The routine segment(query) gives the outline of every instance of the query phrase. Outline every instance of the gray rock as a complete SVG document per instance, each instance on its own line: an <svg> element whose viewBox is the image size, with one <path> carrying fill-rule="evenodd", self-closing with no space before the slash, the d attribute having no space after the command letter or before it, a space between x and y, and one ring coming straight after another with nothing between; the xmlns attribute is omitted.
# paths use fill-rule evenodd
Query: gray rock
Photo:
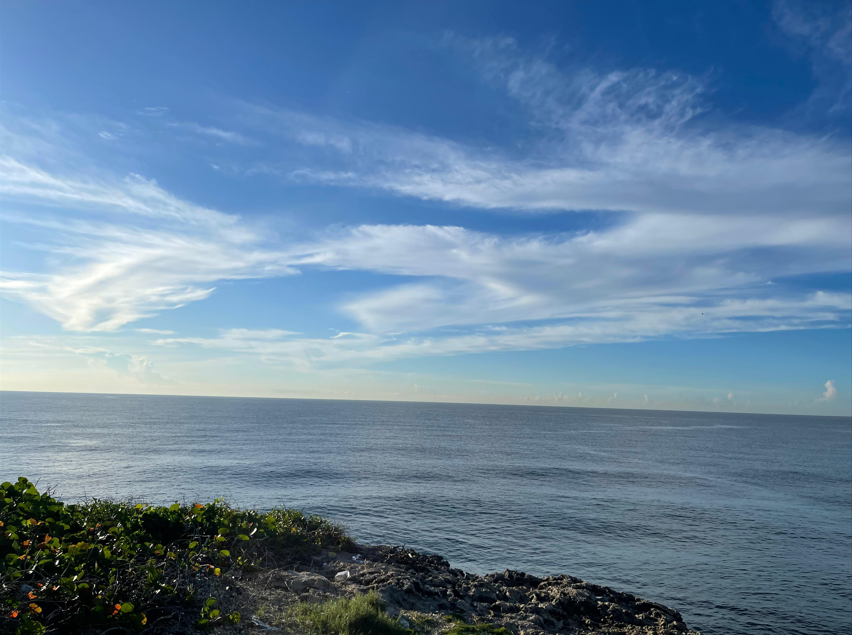
<svg viewBox="0 0 852 635"><path fill-rule="evenodd" d="M321 575L315 573L305 572L288 571L279 573L271 579L270 584L273 588L286 588L296 593L300 593L310 589L314 589L324 591L330 591L334 590L334 585L328 579Z"/></svg>
<svg viewBox="0 0 852 635"><path fill-rule="evenodd" d="M452 569L445 559L403 548L363 546L359 549L365 564L353 563L349 554L336 554L337 558L347 558L351 577L339 590L351 595L356 590L375 590L383 599L391 616L399 615L400 609L436 614L462 614L468 622L483 621L504 627L515 635L554 635L560 632L581 635L700 635L688 629L677 611L632 595L589 583L568 575L551 576L542 578L511 570L479 576ZM315 573L281 573L284 586L294 591L314 588L325 591L334 586L328 579Z"/></svg>

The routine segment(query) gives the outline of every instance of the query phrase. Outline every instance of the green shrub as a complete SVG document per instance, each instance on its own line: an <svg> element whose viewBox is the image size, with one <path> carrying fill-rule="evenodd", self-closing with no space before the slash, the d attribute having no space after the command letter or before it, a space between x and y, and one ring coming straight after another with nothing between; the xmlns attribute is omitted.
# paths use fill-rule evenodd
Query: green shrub
<svg viewBox="0 0 852 635"><path fill-rule="evenodd" d="M342 598L317 604L300 603L290 608L289 615L311 635L412 635L413 631L404 628L395 620L386 615L383 603L377 594L372 592L352 598Z"/></svg>
<svg viewBox="0 0 852 635"><path fill-rule="evenodd" d="M234 509L218 499L210 504L154 506L97 500L69 506L38 490L25 478L0 484L0 632L41 633L46 627L57 633L77 633L85 626L119 627L132 631L195 607L199 628L240 620L237 614L224 615L213 606L216 600L197 597L200 590L233 568L248 567L271 553L305 554L323 545L339 549L352 545L342 529L317 516L306 516L295 510L277 509L267 512Z"/></svg>

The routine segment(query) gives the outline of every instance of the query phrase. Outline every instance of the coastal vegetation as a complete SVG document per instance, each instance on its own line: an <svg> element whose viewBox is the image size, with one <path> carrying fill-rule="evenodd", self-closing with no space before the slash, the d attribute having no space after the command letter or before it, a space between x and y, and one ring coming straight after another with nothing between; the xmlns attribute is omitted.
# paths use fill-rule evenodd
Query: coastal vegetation
<svg viewBox="0 0 852 635"><path fill-rule="evenodd" d="M95 499L81 504L65 504L46 492L41 492L24 477L15 481L0 484L0 632L26 633L76 633L90 627L116 628L116 632L140 632L163 622L192 620L196 628L205 629L242 620L239 612L224 612L215 596L231 569L285 565L322 547L341 549L353 544L342 528L316 516L307 516L292 509L276 509L266 512L236 509L219 500L209 504L175 504L166 507Z"/></svg>

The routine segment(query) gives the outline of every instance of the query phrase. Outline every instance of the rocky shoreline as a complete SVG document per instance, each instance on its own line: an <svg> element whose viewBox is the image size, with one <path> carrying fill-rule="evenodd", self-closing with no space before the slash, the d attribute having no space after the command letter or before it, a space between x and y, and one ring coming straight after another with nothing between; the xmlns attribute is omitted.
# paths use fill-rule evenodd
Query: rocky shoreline
<svg viewBox="0 0 852 635"><path fill-rule="evenodd" d="M450 628L446 619L449 615L470 624L490 624L518 635L541 635L559 633L578 635L700 635L689 629L678 612L668 607L566 575L537 577L513 570L479 576L453 569L442 556L421 554L411 549L385 546L358 546L357 553L323 551L309 560L287 569L261 570L234 580L233 599L253 616L251 625L262 630L288 632L286 627L276 628L275 616L285 614L288 607L297 602L317 602L376 591L385 602L388 613L421 633L437 634Z"/></svg>

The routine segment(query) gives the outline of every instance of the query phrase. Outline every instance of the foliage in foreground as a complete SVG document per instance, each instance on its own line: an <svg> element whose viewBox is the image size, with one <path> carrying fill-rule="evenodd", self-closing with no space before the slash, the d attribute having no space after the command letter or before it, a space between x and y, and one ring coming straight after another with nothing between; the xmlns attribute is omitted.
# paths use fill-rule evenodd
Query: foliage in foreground
<svg viewBox="0 0 852 635"><path fill-rule="evenodd" d="M317 516L306 516L295 510L277 509L267 512L235 509L219 500L207 505L198 504L164 507L96 500L69 506L41 492L23 476L15 483L0 483L0 632L31 633L75 633L91 626L128 632L143 631L193 609L197 628L207 628L241 619L238 613L223 615L215 606L215 599L199 596L231 569L250 566L273 554L306 554L319 547L344 548L352 543L342 529Z"/></svg>
<svg viewBox="0 0 852 635"><path fill-rule="evenodd" d="M386 615L383 603L377 594L372 591L370 593L349 598L342 598L319 603L299 603L290 608L289 615L310 635L412 635L413 631L402 627L397 621Z"/></svg>

